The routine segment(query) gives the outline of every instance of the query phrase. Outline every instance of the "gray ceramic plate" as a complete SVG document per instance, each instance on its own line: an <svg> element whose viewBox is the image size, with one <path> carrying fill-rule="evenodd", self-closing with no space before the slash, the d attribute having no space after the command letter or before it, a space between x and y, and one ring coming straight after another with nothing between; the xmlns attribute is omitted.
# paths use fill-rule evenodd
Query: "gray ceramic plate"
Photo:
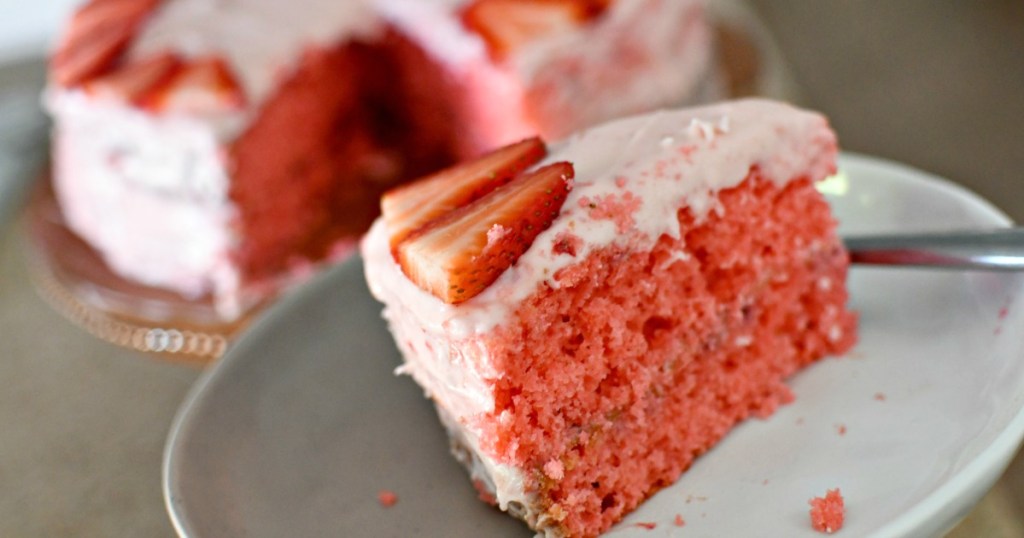
<svg viewBox="0 0 1024 538"><path fill-rule="evenodd" d="M977 501L1004 469L1024 433L1024 302L1020 275L945 273L892 269L855 269L850 280L854 307L861 312L861 342L847 358L826 360L797 375L791 382L798 399L767 420L746 422L700 460L675 485L659 493L610 533L615 536L821 536L810 530L806 500L840 486L847 501L846 536L932 536L949 528ZM391 375L400 359L366 287L357 260L322 275L274 307L196 385L177 416L166 447L164 474L167 505L174 525L183 536L362 536L529 537L527 528L478 501L465 473L448 454L446 439L431 407L410 379ZM1007 221L993 206L946 182L899 165L848 155L841 161L845 174L825 187L846 231L893 231L1006 225ZM398 504L384 509L376 495L386 489L397 493ZM677 513L687 522L681 529L672 524ZM637 521L657 524L653 531L636 526Z"/></svg>
<svg viewBox="0 0 1024 538"><path fill-rule="evenodd" d="M39 175L48 147L46 132L47 123L40 108L40 96L45 76L45 63L39 58L16 59L0 58L0 131L0 226L7 225L19 208L30 183Z"/></svg>

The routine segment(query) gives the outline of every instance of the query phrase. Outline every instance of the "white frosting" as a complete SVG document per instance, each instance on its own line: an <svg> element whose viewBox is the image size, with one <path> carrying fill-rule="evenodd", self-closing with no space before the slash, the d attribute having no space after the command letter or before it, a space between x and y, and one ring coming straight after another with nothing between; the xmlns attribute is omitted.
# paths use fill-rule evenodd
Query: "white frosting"
<svg viewBox="0 0 1024 538"><path fill-rule="evenodd" d="M535 503L535 495L526 491L526 475L521 469L497 461L481 450L479 440L472 430L461 426L457 420L443 407L438 404L437 409L439 417L453 443L453 453L467 468L472 480L476 481L494 496L499 508L506 511L510 509L510 503L517 503L526 509ZM459 448L469 452L463 454Z"/></svg>
<svg viewBox="0 0 1024 538"><path fill-rule="evenodd" d="M575 32L556 35L535 42L513 58L516 77L530 86L543 87L545 104L541 106L540 132L551 138L560 138L585 127L616 117L648 111L655 108L691 104L708 70L711 56L711 32L704 18L704 0L617 0L596 23ZM571 114L557 113L561 110L572 110Z"/></svg>
<svg viewBox="0 0 1024 538"><path fill-rule="evenodd" d="M202 124L183 118L157 119L140 112L94 103L79 91L64 91L51 95L47 104L61 119L55 136L54 185L68 224L104 253L113 270L146 284L172 288L189 297L198 297L209 291L233 289L239 277L227 256L233 241L228 228L235 212L227 199L228 182L220 157L220 147L213 134Z"/></svg>
<svg viewBox="0 0 1024 538"><path fill-rule="evenodd" d="M581 133L556 146L544 163L570 161L576 170L574 186L553 225L538 236L529 249L483 293L459 305L449 305L419 288L403 274L390 253L386 224L379 218L361 244L369 290L386 305L383 313L407 362L400 370L409 374L473 436L475 418L494 410L493 380L498 377L486 347L477 339L503 323L518 303L544 286L558 288L557 271L585 258L591 251L615 245L627 251L647 251L661 235L680 237L677 209L688 206L698 219L722 208L716 204L716 192L740 184L754 165L770 180L782 183L802 176L820 180L834 170L836 140L824 117L779 103L752 99L693 109L659 112L614 122ZM632 222L615 222L592 210L588 202L609 199L633 202ZM569 232L581 240L575 256L556 253L554 245ZM692 253L678 252L683 260Z"/></svg>

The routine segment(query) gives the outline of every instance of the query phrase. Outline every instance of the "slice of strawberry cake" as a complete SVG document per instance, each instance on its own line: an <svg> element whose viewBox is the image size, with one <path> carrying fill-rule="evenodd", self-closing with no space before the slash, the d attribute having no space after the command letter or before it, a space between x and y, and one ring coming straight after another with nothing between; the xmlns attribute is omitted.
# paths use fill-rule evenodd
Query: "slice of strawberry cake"
<svg viewBox="0 0 1024 538"><path fill-rule="evenodd" d="M529 139L385 194L382 214L361 244L367 278L405 360L399 371L410 374L434 401L455 450L483 496L547 536L593 536L603 532L659 489L669 485L738 422L750 416L766 417L793 396L783 381L818 358L847 351L855 341L855 316L845 308L847 260L828 206L813 184L835 171L836 140L824 117L769 100L742 100L701 108L659 112L613 122L572 136L540 159L541 141Z"/></svg>
<svg viewBox="0 0 1024 538"><path fill-rule="evenodd" d="M46 102L55 119L54 184L68 226L99 251L114 271L135 281L174 290L188 297L214 296L224 318L236 316L248 303L316 260L345 254L378 214L379 195L392 186L492 148L535 134L556 136L610 117L692 99L708 66L710 39L701 0L146 0L90 0L75 14L54 53Z"/></svg>

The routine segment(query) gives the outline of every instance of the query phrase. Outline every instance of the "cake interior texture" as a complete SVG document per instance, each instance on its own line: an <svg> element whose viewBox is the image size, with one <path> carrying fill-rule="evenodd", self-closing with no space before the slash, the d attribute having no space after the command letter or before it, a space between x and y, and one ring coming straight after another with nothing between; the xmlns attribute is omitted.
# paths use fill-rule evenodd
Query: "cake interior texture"
<svg viewBox="0 0 1024 538"><path fill-rule="evenodd" d="M358 238L378 214L378 204L368 202L402 181L437 170L481 150L459 137L458 91L450 85L443 69L400 33L391 31L375 43L346 42L330 49L311 49L305 53L297 69L266 104L255 122L229 149L234 172L230 195L238 209L241 243L236 253L244 281L262 281L284 271L296 260L314 260L329 257L339 238Z"/></svg>
<svg viewBox="0 0 1024 538"><path fill-rule="evenodd" d="M698 222L687 208L679 210L680 240L664 236L648 252L628 252L609 246L562 270L559 289L543 288L520 305L512 318L475 345L486 348L498 372L494 412L479 419L481 451L525 471L526 489L535 492L534 523L571 536L592 536L600 533L662 487L669 485L738 422L749 416L765 417L793 397L783 380L802 367L826 355L842 353L855 342L855 317L845 309L846 255L833 232L835 225L828 206L806 177L781 185L763 179L755 168L741 184L719 193L720 208Z"/></svg>

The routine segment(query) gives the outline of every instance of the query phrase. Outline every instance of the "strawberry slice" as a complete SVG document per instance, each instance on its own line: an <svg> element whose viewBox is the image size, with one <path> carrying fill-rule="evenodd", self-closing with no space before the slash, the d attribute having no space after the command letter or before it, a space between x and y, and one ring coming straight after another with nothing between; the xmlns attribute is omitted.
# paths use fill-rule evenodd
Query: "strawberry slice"
<svg viewBox="0 0 1024 538"><path fill-rule="evenodd" d="M58 46L51 62L51 75L56 83L65 87L75 86L110 69L121 56L149 13L159 4L161 0L93 0L79 9L72 18L64 38Z"/></svg>
<svg viewBox="0 0 1024 538"><path fill-rule="evenodd" d="M477 200L438 218L400 243L395 251L396 259L405 274L421 288L449 304L459 304L477 295L489 286L527 250L539 234L550 226L559 213L571 188L574 169L570 163L559 162L520 176Z"/></svg>
<svg viewBox="0 0 1024 538"><path fill-rule="evenodd" d="M240 109L245 106L246 100L241 86L225 60L218 56L210 56L190 60L164 85L144 102L143 106L158 112L169 112L199 114L215 113Z"/></svg>
<svg viewBox="0 0 1024 538"><path fill-rule="evenodd" d="M143 61L130 64L115 70L107 74L88 81L83 84L85 91L94 96L134 104L142 103L146 99L158 88L168 82L181 67L182 61L177 55L170 53L164 53Z"/></svg>
<svg viewBox="0 0 1024 538"><path fill-rule="evenodd" d="M384 194L381 201L382 213L390 234L390 244L393 249L410 234L437 217L470 203L508 182L525 169L541 160L546 154L546 146L540 138L534 137L498 149L479 158L444 170L416 182L393 189Z"/></svg>
<svg viewBox="0 0 1024 538"><path fill-rule="evenodd" d="M534 40L576 28L595 15L595 5L592 0L477 0L462 12L463 25L477 33L485 40L492 55L499 59L503 58Z"/></svg>

